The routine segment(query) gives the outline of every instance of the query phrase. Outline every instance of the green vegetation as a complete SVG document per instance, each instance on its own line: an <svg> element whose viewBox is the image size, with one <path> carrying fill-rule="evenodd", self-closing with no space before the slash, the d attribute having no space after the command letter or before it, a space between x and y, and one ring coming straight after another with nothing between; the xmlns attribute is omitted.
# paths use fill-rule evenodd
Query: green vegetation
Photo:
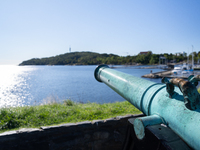
<svg viewBox="0 0 200 150"><path fill-rule="evenodd" d="M117 64L119 63L115 60L120 58L119 56L112 54L101 54L90 52L75 52L73 53L68 53L60 55L54 57L44 58L38 59L40 58L34 58L30 60L24 61L20 64L18 65L88 65L102 64L107 64L114 63L112 64Z"/></svg>
<svg viewBox="0 0 200 150"><path fill-rule="evenodd" d="M198 93L200 93L200 87L197 89Z"/></svg>
<svg viewBox="0 0 200 150"><path fill-rule="evenodd" d="M83 104L79 103L75 103L69 100L65 100L62 104L57 103L47 104L49 105L32 106L18 107L4 108L0 109L0 121L1 119L0 126L0 132L2 132L8 130L22 128L38 128L42 126L46 126L51 125L65 123L86 121L87 120L91 121L92 120L105 119L128 114L137 114L141 113L140 111L136 109L133 105L126 101L122 102L110 103L101 104L93 103L89 103Z"/></svg>
<svg viewBox="0 0 200 150"><path fill-rule="evenodd" d="M135 55L133 56L127 56L125 57L112 54L102 54L91 52L78 52L68 53L60 55L54 57L44 58L38 59L40 58L35 58L25 61L18 65L92 65L105 64L122 65L122 64L126 65L145 64L157 64L159 63L159 59L162 55L163 56L167 59L168 63L174 61L178 63L179 62L186 61L187 59L186 55L184 56L181 54L178 56L171 54L166 54L168 53L162 54L153 54L150 50L148 53ZM198 53L194 52L194 60L197 61L198 57L199 55L200 57L200 52ZM192 56L190 53L190 61Z"/></svg>

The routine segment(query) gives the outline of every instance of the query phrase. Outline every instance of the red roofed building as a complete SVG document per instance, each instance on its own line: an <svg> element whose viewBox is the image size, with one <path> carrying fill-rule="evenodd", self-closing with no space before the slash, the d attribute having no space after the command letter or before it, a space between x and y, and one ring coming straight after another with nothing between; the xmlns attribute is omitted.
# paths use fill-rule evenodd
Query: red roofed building
<svg viewBox="0 0 200 150"><path fill-rule="evenodd" d="M151 51L147 51L145 52L141 52L138 54L143 55L147 55L149 53L153 53Z"/></svg>

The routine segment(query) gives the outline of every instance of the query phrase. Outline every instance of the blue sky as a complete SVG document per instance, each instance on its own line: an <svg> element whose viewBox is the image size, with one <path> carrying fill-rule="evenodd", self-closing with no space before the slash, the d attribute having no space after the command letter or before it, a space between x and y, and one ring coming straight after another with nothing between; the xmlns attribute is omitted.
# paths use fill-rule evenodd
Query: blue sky
<svg viewBox="0 0 200 150"><path fill-rule="evenodd" d="M185 51L187 53L192 51L192 44L194 47L194 51L200 51L200 0L110 0L0 0L0 65L11 64L17 65L24 60L35 58L49 57L69 52L70 45L72 52L77 51L89 51L101 53L113 53L121 56L132 55L136 55L141 51L146 51L150 50L154 53L158 54L163 53L173 53Z"/></svg>

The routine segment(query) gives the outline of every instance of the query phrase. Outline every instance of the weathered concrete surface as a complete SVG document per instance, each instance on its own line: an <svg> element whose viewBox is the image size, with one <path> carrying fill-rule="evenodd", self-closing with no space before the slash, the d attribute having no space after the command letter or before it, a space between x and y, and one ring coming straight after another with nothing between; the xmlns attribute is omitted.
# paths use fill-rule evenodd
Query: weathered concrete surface
<svg viewBox="0 0 200 150"><path fill-rule="evenodd" d="M168 77L172 74L171 71L172 70L167 70L169 71L164 71L153 73L147 74L142 76L142 77L147 78L157 78Z"/></svg>
<svg viewBox="0 0 200 150"><path fill-rule="evenodd" d="M137 117L142 115L128 115L126 116L121 116L105 120L98 120L90 122L90 121L83 122L77 123L72 123L64 124L56 126L42 127L39 129L22 129L15 131L11 131L0 134L0 150L40 150L63 150L61 149L70 150L107 150L116 149L114 150L122 149L126 136L128 125L128 119Z"/></svg>
<svg viewBox="0 0 200 150"><path fill-rule="evenodd" d="M124 142L123 150L191 150L191 149L177 134L164 124L159 125L161 124L149 126L148 125L145 129L145 138L142 140L137 139L133 127L134 126L133 123L135 118L132 118L128 119L129 124L128 131L126 137L125 144Z"/></svg>

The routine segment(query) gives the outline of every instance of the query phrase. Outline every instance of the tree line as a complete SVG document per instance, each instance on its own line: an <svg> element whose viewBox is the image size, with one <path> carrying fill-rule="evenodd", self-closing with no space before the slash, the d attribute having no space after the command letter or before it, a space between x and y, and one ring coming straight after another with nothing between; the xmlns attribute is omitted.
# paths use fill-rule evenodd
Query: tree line
<svg viewBox="0 0 200 150"><path fill-rule="evenodd" d="M23 62L18 65L91 65L106 64L121 65L125 65L146 64L152 64L150 65L156 64L171 63L175 62L178 63L183 61L187 61L188 57L187 56L182 54L177 55L171 54L173 53L167 54L169 53L159 54L153 54L150 50L148 53L144 54L140 54L132 56L128 55L129 56L120 56L113 54L105 54L107 53L102 54L91 52L75 52L67 53L59 55L53 57L43 58L33 58L29 60ZM200 57L200 52L196 53L195 51L194 54L194 59L196 63ZM193 59L192 58L192 54L189 55L189 60ZM165 60L161 59L159 58L166 58Z"/></svg>

